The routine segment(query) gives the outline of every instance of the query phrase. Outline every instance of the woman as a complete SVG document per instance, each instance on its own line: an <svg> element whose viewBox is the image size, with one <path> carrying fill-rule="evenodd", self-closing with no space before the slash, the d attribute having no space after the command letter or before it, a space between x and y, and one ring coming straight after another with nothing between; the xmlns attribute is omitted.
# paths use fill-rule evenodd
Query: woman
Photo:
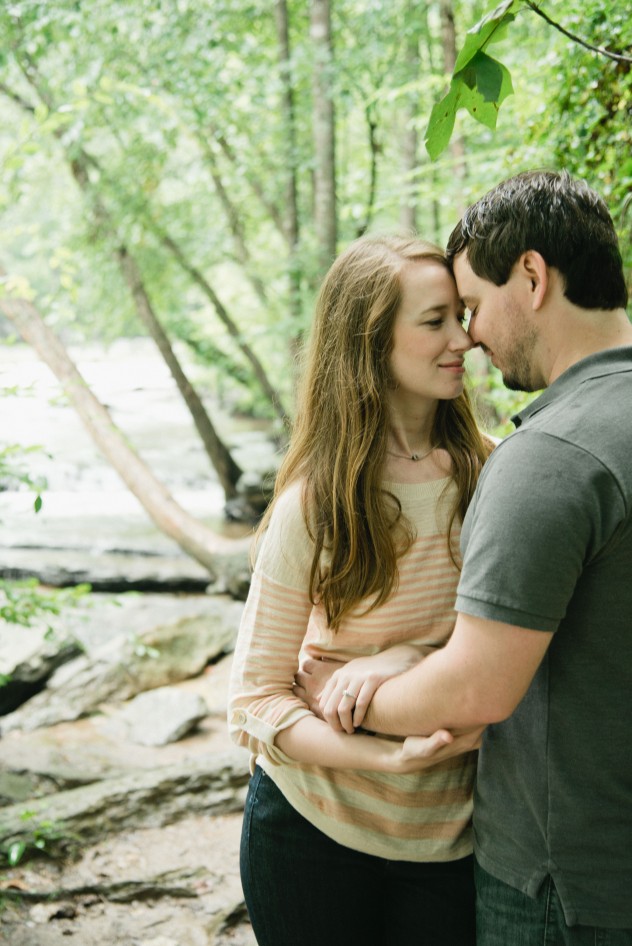
<svg viewBox="0 0 632 946"><path fill-rule="evenodd" d="M237 744L250 748L256 763L245 810L241 858L242 880L255 935L260 946L349 946L409 946L413 943L458 946L474 944L470 822L475 753L456 754L450 733L397 741L354 731L377 684L445 643L453 627L459 526L491 444L478 431L464 388L463 357L472 344L463 327L463 309L443 254L437 247L417 239L379 237L356 240L334 263L321 286L293 438L276 481L275 497L260 528L257 559L234 658L229 710L230 730ZM292 689L300 655L345 662L366 685L345 690L340 706L341 732L314 716Z"/></svg>

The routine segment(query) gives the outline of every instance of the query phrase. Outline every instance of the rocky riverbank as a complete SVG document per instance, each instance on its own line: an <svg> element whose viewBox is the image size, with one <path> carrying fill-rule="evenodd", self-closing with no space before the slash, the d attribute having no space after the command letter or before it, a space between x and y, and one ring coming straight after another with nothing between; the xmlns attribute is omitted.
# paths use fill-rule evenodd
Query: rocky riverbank
<svg viewBox="0 0 632 946"><path fill-rule="evenodd" d="M79 651L53 672L40 692L0 720L0 844L23 855L15 867L0 871L0 939L14 946L57 946L72 936L80 946L222 946L251 946L254 942L245 911L238 873L238 848L241 817L248 776L246 755L228 741L225 719L226 693L233 644L242 606L230 598L205 595L96 595L72 615ZM15 674L44 663L37 647L52 649L39 630L20 629L32 641L29 654L25 643Z"/></svg>
<svg viewBox="0 0 632 946"><path fill-rule="evenodd" d="M246 756L229 742L225 722L227 679L248 576L244 550L223 566L219 580L209 588L209 574L158 532L97 451L48 372L25 346L0 350L0 384L4 399L3 444L40 445L22 464L34 479L46 478L42 511L34 513L32 492L0 487L0 576L6 578L36 577L42 584L61 587L88 581L95 590L75 607L32 627L0 625L0 673L7 682L0 690L0 843L17 863L0 868L0 941L16 946L57 946L73 941L82 946L252 946L254 939L246 917L238 872L238 842L248 774ZM228 537L245 537L250 527L225 521L222 494L173 383L150 343L141 340L116 343L107 351L97 346L73 353L84 376L132 443L186 509ZM263 426L233 419L212 403L214 421L242 468L259 475L275 465L275 446Z"/></svg>

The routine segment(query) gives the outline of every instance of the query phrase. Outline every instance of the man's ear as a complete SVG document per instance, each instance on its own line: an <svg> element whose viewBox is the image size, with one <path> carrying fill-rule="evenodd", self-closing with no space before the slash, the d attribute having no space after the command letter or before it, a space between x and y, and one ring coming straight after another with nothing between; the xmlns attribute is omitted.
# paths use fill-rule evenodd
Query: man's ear
<svg viewBox="0 0 632 946"><path fill-rule="evenodd" d="M534 311L538 311L542 306L550 285L550 275L549 268L543 256L535 250L529 250L522 254L518 264L523 274L530 284L530 292L531 304Z"/></svg>

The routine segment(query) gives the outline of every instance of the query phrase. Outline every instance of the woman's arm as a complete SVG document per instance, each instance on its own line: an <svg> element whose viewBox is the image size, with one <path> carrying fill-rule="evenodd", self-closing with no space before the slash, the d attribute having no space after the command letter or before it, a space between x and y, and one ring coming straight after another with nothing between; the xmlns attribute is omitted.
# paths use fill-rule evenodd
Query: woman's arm
<svg viewBox="0 0 632 946"><path fill-rule="evenodd" d="M351 768L395 772L415 771L434 764L455 753L453 736L445 731L403 742L335 732L313 715L294 689L294 676L298 669L298 658L312 607L306 590L309 576L309 540L303 523L298 494L288 495L275 511L260 553L244 613L234 656L229 698L229 725L232 738L255 754L263 753L271 762L278 764L290 760L337 768Z"/></svg>
<svg viewBox="0 0 632 946"><path fill-rule="evenodd" d="M359 733L352 735L336 732L323 721L311 716L302 719L276 736L276 744L281 751L295 761L335 768L368 770L404 774L420 771L454 756L477 748L480 741L480 731L454 736L446 730L440 730L427 737L409 737L402 742L390 740Z"/></svg>

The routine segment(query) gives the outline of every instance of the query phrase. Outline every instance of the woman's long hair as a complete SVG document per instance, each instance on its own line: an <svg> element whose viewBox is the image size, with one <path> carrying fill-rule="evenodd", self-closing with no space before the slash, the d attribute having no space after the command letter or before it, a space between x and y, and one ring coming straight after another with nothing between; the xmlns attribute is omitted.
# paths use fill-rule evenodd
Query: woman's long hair
<svg viewBox="0 0 632 946"><path fill-rule="evenodd" d="M336 631L344 617L362 601L370 598L369 611L381 605L398 586L398 559L407 551L415 537L412 525L404 518L399 501L382 486L389 427L388 394L394 321L401 299L401 269L409 262L430 260L449 268L441 249L420 239L380 236L357 239L335 260L320 289L298 401L298 409L290 445L277 475L274 498L260 526L258 536L265 530L277 496L291 483L303 479L303 514L314 548L310 579L310 600L323 604L330 627ZM464 516L490 445L478 429L466 392L455 399L439 402L432 434L432 444L449 452L458 493L449 520L448 547L454 561L450 535L455 518Z"/></svg>

